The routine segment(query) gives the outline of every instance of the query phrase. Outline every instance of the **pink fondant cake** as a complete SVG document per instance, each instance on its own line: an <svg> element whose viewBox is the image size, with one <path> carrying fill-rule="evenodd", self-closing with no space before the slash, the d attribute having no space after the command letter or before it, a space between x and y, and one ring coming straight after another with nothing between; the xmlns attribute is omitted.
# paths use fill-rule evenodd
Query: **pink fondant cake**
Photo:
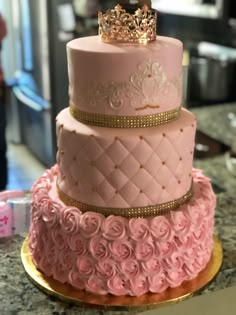
<svg viewBox="0 0 236 315"><path fill-rule="evenodd" d="M163 37L158 37L145 45L138 43L104 43L97 36L73 40L67 44L69 83L70 107L59 113L56 124L58 141L57 164L43 175L32 188L32 201L31 224L29 236L29 246L35 266L43 273L77 289L99 294L127 295L138 296L148 292L158 293L170 287L176 287L184 281L196 277L209 261L213 246L214 208L216 200L209 180L198 170L192 170L196 119L187 109L181 109L182 85L182 43L175 39ZM142 15L152 14L144 7ZM138 34L131 33L131 41Z"/></svg>

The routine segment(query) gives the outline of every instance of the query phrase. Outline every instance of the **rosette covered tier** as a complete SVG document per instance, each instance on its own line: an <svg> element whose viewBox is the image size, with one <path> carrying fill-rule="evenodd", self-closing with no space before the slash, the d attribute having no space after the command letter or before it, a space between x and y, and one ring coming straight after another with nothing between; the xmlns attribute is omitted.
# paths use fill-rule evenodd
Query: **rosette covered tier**
<svg viewBox="0 0 236 315"><path fill-rule="evenodd" d="M165 215L143 218L138 217L129 219L119 216L111 215L106 218L103 214L89 211L82 213L79 208L65 205L58 197L56 185L56 180L58 173L58 165L49 170L37 181L32 189L32 196L34 201L32 207L32 220L30 232L30 248L35 265L44 273L63 283L67 283L80 290L85 290L97 294L131 295L138 296L148 292L159 293L170 287L176 287L186 280L193 279L207 264L210 258L213 247L213 234L215 199L209 179L202 175L201 170L193 170L193 181L194 195L190 201Z"/></svg>
<svg viewBox="0 0 236 315"><path fill-rule="evenodd" d="M170 287L175 288L184 281L192 279L205 267L210 259L213 246L214 210L216 201L209 179L199 170L192 169L196 120L193 114L181 108L182 90L182 44L179 40L156 35L156 12L148 7L149 3L143 1L141 7L123 6L123 2L105 13L99 13L99 36L75 39L67 44L70 106L58 114L56 125L58 145L57 164L43 175L32 187L32 202L29 246L35 265L42 273L77 289L103 295L107 294L139 296L148 292L159 293Z"/></svg>

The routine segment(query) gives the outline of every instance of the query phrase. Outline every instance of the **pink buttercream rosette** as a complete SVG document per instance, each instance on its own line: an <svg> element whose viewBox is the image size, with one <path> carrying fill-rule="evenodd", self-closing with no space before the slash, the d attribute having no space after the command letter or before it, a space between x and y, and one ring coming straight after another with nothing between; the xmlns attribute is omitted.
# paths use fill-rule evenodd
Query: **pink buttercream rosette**
<svg viewBox="0 0 236 315"><path fill-rule="evenodd" d="M213 240L214 212L216 201L209 179L203 175L201 170L193 169L194 195L191 201L166 215L158 216L151 218L139 218L127 219L113 215L106 218L101 214L90 212L82 214L79 209L65 206L58 198L51 198L50 193L55 185L57 173L57 165L45 173L33 186L32 191L31 225L29 236L29 246L34 264L44 273L63 283L67 283L80 290L84 289L95 294L106 294L139 296L148 292L159 293L170 287L177 287L185 280L193 279L206 265L210 259L213 246Z"/></svg>

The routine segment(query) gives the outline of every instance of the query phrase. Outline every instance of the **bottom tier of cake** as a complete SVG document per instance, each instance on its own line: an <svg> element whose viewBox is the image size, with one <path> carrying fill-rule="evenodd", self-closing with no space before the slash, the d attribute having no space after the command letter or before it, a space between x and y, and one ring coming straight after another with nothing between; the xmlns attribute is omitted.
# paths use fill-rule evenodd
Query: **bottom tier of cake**
<svg viewBox="0 0 236 315"><path fill-rule="evenodd" d="M43 273L52 277L62 283L68 283L80 290L85 290L97 294L129 295L139 296L148 292L159 293L170 287L178 287L183 281L193 279L204 268L210 259L213 246L214 212L216 199L209 180L200 170L193 170L193 183L194 195L190 201L176 210L164 215L148 218L139 218L127 219L117 216L105 217L101 214L93 212L82 213L79 209L65 205L58 197L56 183L58 168L57 164L49 170L33 185L32 193L31 226L29 236L29 246L34 264Z"/></svg>

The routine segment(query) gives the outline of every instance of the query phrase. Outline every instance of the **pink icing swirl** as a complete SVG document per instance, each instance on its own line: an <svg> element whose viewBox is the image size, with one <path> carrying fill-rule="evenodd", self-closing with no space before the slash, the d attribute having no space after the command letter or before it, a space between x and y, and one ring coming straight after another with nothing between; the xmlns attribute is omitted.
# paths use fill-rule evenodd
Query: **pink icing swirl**
<svg viewBox="0 0 236 315"><path fill-rule="evenodd" d="M184 235L188 234L188 233L190 229L190 222L186 216L185 217L184 212L180 211L171 211L171 216L172 226L175 231L177 235Z"/></svg>
<svg viewBox="0 0 236 315"><path fill-rule="evenodd" d="M94 258L98 260L102 260L107 258L111 255L110 254L108 247L108 242L107 240L102 238L103 237L94 237L90 239L89 246L88 245L90 252Z"/></svg>
<svg viewBox="0 0 236 315"><path fill-rule="evenodd" d="M211 256L213 248L214 248L214 243L213 236L211 233L210 236L209 234L205 243L206 245L206 250L209 255L209 257Z"/></svg>
<svg viewBox="0 0 236 315"><path fill-rule="evenodd" d="M151 260L145 261L141 263L142 267L142 268L147 276L156 275L162 272L162 267L161 262L160 260L156 258L152 258Z"/></svg>
<svg viewBox="0 0 236 315"><path fill-rule="evenodd" d="M101 224L104 219L103 215L98 213L90 212L86 212L88 213L83 214L80 219L81 234L86 238L90 238L95 235L99 233Z"/></svg>
<svg viewBox="0 0 236 315"><path fill-rule="evenodd" d="M42 207L38 206L38 203L34 201L33 201L31 205L31 221L34 222L35 220L36 224L41 217L42 215Z"/></svg>
<svg viewBox="0 0 236 315"><path fill-rule="evenodd" d="M80 290L86 289L85 288L85 280L81 278L76 268L72 268L74 269L70 270L69 275L69 280L68 282L74 287Z"/></svg>
<svg viewBox="0 0 236 315"><path fill-rule="evenodd" d="M29 248L31 252L32 254L37 246L38 238L38 237L34 227L34 224L32 223L30 228L29 235Z"/></svg>
<svg viewBox="0 0 236 315"><path fill-rule="evenodd" d="M150 234L150 229L148 224L148 220L143 218L138 218L136 219L130 219L129 222L129 231L130 235L135 241L144 240L148 239Z"/></svg>
<svg viewBox="0 0 236 315"><path fill-rule="evenodd" d="M180 270L170 269L172 270L168 270L168 272L166 276L170 287L174 288L178 286L183 282L186 277L184 270L178 269Z"/></svg>
<svg viewBox="0 0 236 315"><path fill-rule="evenodd" d="M127 261L121 262L120 267L120 268L122 272L125 276L128 279L132 278L136 278L140 273L140 268L139 263L135 260L129 260Z"/></svg>
<svg viewBox="0 0 236 315"><path fill-rule="evenodd" d="M95 271L94 260L93 262L92 258L85 256L81 256L83 257L79 257L77 261L77 268L82 277L85 278L91 276Z"/></svg>
<svg viewBox="0 0 236 315"><path fill-rule="evenodd" d="M148 282L146 277L142 275L138 275L137 277L133 278L130 279L130 281L131 295L138 296L140 296L148 292L149 290Z"/></svg>
<svg viewBox="0 0 236 315"><path fill-rule="evenodd" d="M194 255L194 251L193 250L195 247L194 238L192 234L188 234L187 236L179 238L180 237L175 237L175 242L178 249L178 251L182 257L187 257L187 259L193 255Z"/></svg>
<svg viewBox="0 0 236 315"><path fill-rule="evenodd" d="M34 249L31 253L33 254L32 259L33 263L37 266L39 266L41 260L42 254L42 252L36 248L37 249Z"/></svg>
<svg viewBox="0 0 236 315"><path fill-rule="evenodd" d="M106 295L108 293L106 285L103 280L99 278L95 275L92 275L88 280L86 284L86 290L93 293L101 295Z"/></svg>
<svg viewBox="0 0 236 315"><path fill-rule="evenodd" d="M49 198L47 194L48 190L47 188L43 187L38 187L36 188L31 190L31 195L33 199L34 202L38 204L39 207L40 205L40 203Z"/></svg>
<svg viewBox="0 0 236 315"><path fill-rule="evenodd" d="M59 203L50 200L46 200L46 201L42 203L42 215L43 221L47 223L50 228L51 228L58 224L59 222L59 215L60 207Z"/></svg>
<svg viewBox="0 0 236 315"><path fill-rule="evenodd" d="M193 167L192 171L192 175L194 178L195 182L200 183L205 182L209 182L210 180L210 179L203 175L203 174L202 170L198 169L194 169Z"/></svg>
<svg viewBox="0 0 236 315"><path fill-rule="evenodd" d="M32 185L31 192L32 196L37 198L37 196L42 195L47 195L47 193L50 189L51 187L51 183L53 179L54 178L50 176L49 173L51 173L52 168L48 173L45 174L45 173L37 180L33 186Z"/></svg>
<svg viewBox="0 0 236 315"><path fill-rule="evenodd" d="M120 275L115 275L115 276L107 281L107 285L109 292L117 296L124 295L128 294L129 290L129 287L128 280L125 279L125 278L118 276Z"/></svg>
<svg viewBox="0 0 236 315"><path fill-rule="evenodd" d="M111 259L105 259L107 260L98 261L96 268L99 276L103 279L108 279L114 277L117 272L116 267L113 260Z"/></svg>
<svg viewBox="0 0 236 315"><path fill-rule="evenodd" d="M48 228L42 235L41 237L44 244L49 243L47 242L52 242L51 229L49 230Z"/></svg>
<svg viewBox="0 0 236 315"><path fill-rule="evenodd" d="M209 258L199 254L195 259L193 263L193 266L197 268L199 271L203 269L205 267L207 263Z"/></svg>
<svg viewBox="0 0 236 315"><path fill-rule="evenodd" d="M133 258L133 248L132 243L125 239L123 240L119 240L109 243L109 248L113 257L118 261L125 261L130 259Z"/></svg>
<svg viewBox="0 0 236 315"><path fill-rule="evenodd" d="M197 229L200 225L203 219L203 213L202 208L204 207L204 203L202 199L200 199L197 203L197 207L195 207L190 203L187 207L186 205L186 209L184 212L186 216L193 225L194 229Z"/></svg>
<svg viewBox="0 0 236 315"><path fill-rule="evenodd" d="M140 241L136 243L135 252L135 254L138 260L142 261L146 261L152 259L154 255L155 250L151 238L147 241Z"/></svg>
<svg viewBox="0 0 236 315"><path fill-rule="evenodd" d="M168 288L168 283L166 277L167 276L163 273L162 273L148 277L149 287L149 291L155 293L160 293L164 291Z"/></svg>
<svg viewBox="0 0 236 315"><path fill-rule="evenodd" d="M75 256L69 251L60 251L59 257L59 261L64 270L68 270L72 269L73 265L74 266L76 262Z"/></svg>
<svg viewBox="0 0 236 315"><path fill-rule="evenodd" d="M200 229L195 230L192 235L193 235L194 239L197 244L201 244L205 242L207 227L206 229L206 224L202 223L200 227Z"/></svg>
<svg viewBox="0 0 236 315"><path fill-rule="evenodd" d="M182 268L183 264L183 260L179 254L175 252L172 255L166 258L164 258L162 263L165 270L180 270Z"/></svg>
<svg viewBox="0 0 236 315"><path fill-rule="evenodd" d="M67 241L66 241L67 239L64 234L63 231L60 226L53 227L55 228L51 230L51 237L55 245L58 249L60 251L61 251L68 247Z"/></svg>
<svg viewBox="0 0 236 315"><path fill-rule="evenodd" d="M206 220L206 225L210 235L213 235L214 229L214 218L213 217Z"/></svg>
<svg viewBox="0 0 236 315"><path fill-rule="evenodd" d="M116 240L124 238L126 234L126 223L127 225L125 218L120 217L111 215L103 221L102 228L102 233L103 237L109 240Z"/></svg>
<svg viewBox="0 0 236 315"><path fill-rule="evenodd" d="M208 195L207 197L207 201L206 199L204 205L203 203L202 212L203 216L207 218L212 218L214 215L214 211L211 210L214 209L215 209L216 205L216 198L214 194L211 198Z"/></svg>
<svg viewBox="0 0 236 315"><path fill-rule="evenodd" d="M57 248L51 244L50 243L45 245L45 254L48 260L48 264L49 263L55 266L58 262L59 258L58 255L59 257L59 252Z"/></svg>
<svg viewBox="0 0 236 315"><path fill-rule="evenodd" d="M172 236L172 229L170 224L166 217L162 216L158 216L153 218L150 220L150 227L152 235L159 241L161 242L165 242L171 240Z"/></svg>
<svg viewBox="0 0 236 315"><path fill-rule="evenodd" d="M177 249L176 250L176 245L174 241L170 242L162 243L160 243L160 252L162 257L168 257L172 255Z"/></svg>
<svg viewBox="0 0 236 315"><path fill-rule="evenodd" d="M64 283L68 282L68 271L64 268L63 267L61 264L61 263L58 262L53 268L53 277L58 281L62 283Z"/></svg>
<svg viewBox="0 0 236 315"><path fill-rule="evenodd" d="M87 240L85 240L78 234L74 235L72 235L68 237L68 244L71 250L75 252L77 256L82 256L86 254L87 252L87 248L88 248L87 244Z"/></svg>
<svg viewBox="0 0 236 315"><path fill-rule="evenodd" d="M196 277L199 272L200 271L204 268L206 264L209 260L209 257L206 257L202 255L203 256L196 256L194 259L194 257L186 263L184 264L183 269L187 275L189 280L193 278Z"/></svg>
<svg viewBox="0 0 236 315"><path fill-rule="evenodd" d="M38 262L39 269L43 271L48 277L51 276L52 276L53 272L52 274L53 267L48 261L46 257L41 255L40 254L41 258L39 264Z"/></svg>
<svg viewBox="0 0 236 315"><path fill-rule="evenodd" d="M61 212L61 220L60 220L62 228L63 228L64 232L69 234L76 233L79 231L79 227L81 213L79 209L72 207L64 207Z"/></svg>
<svg viewBox="0 0 236 315"><path fill-rule="evenodd" d="M56 175L55 170L55 164L50 170L48 169L44 172L43 177L45 177L48 182L51 188L51 184L55 175Z"/></svg>
<svg viewBox="0 0 236 315"><path fill-rule="evenodd" d="M30 230L30 237L29 248L32 253L34 253L36 249L37 250L41 252L43 252L45 246L42 238L40 237L43 236L45 232L44 222L42 221L38 223L40 224L32 224Z"/></svg>

